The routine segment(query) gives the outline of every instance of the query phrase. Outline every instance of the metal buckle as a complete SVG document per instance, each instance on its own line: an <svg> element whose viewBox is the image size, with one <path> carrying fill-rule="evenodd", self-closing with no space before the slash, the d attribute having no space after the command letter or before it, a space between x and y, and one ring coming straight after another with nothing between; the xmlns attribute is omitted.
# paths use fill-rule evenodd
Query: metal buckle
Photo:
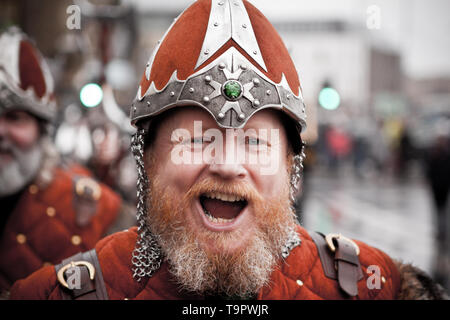
<svg viewBox="0 0 450 320"><path fill-rule="evenodd" d="M359 257L360 251L359 246L352 240L340 234L336 233L329 233L331 234L327 234L325 238L326 241L328 246L332 252L336 252L336 248L333 242L333 239L339 239L344 240L348 242L353 245L356 251L356 253Z"/></svg>
<svg viewBox="0 0 450 320"><path fill-rule="evenodd" d="M92 196L94 200L98 200L99 199L101 195L101 191L100 187L97 182L96 183L93 179L84 177L85 178L80 178L76 183L75 190L76 188L76 193L80 196L84 196L86 193L85 188L86 190L86 186L92 190Z"/></svg>
<svg viewBox="0 0 450 320"><path fill-rule="evenodd" d="M88 268L89 276L91 280L94 280L95 274L95 270L94 266L90 263L86 261L77 261L73 262L73 261L64 266L58 271L57 276L58 281L65 287L69 289L70 289L65 279L64 278L64 274L66 270L72 267L79 266L85 266Z"/></svg>

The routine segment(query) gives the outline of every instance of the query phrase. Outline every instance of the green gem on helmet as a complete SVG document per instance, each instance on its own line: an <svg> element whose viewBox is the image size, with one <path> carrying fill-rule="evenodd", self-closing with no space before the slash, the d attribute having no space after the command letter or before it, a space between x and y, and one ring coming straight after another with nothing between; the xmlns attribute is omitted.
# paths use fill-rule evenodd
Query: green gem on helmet
<svg viewBox="0 0 450 320"><path fill-rule="evenodd" d="M223 87L223 92L227 99L228 98L230 100L235 100L239 98L241 96L242 92L242 85L237 81L232 80L226 82Z"/></svg>

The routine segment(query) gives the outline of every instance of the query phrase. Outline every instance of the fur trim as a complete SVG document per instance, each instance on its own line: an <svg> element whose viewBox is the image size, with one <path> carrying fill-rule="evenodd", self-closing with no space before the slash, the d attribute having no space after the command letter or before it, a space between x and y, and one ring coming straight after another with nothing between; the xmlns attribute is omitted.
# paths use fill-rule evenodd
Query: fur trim
<svg viewBox="0 0 450 320"><path fill-rule="evenodd" d="M422 270L410 264L404 264L398 261L394 261L400 273L401 281L399 294L397 298L400 300L449 300L450 298L443 288Z"/></svg>

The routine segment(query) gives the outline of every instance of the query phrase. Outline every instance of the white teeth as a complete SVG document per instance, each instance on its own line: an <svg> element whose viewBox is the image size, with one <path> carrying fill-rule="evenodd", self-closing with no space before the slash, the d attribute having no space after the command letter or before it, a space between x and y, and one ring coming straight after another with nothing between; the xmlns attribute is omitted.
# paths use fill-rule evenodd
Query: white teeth
<svg viewBox="0 0 450 320"><path fill-rule="evenodd" d="M229 223L233 221L234 219L216 218L211 215L207 212L205 210L205 214L206 216L211 222L216 223Z"/></svg>
<svg viewBox="0 0 450 320"><path fill-rule="evenodd" d="M245 199L235 195L221 193L215 192L211 192L204 195L204 196L211 199L218 199L224 201L231 202L240 201L244 201ZM222 218L217 218L213 216L205 209L204 208L204 212L207 218L212 222L218 224L224 224L232 222L235 218L230 219Z"/></svg>
<svg viewBox="0 0 450 320"><path fill-rule="evenodd" d="M224 201L232 202L239 201L243 201L244 199L238 196L234 195L218 193L209 193L205 195L205 196L212 199L218 199Z"/></svg>

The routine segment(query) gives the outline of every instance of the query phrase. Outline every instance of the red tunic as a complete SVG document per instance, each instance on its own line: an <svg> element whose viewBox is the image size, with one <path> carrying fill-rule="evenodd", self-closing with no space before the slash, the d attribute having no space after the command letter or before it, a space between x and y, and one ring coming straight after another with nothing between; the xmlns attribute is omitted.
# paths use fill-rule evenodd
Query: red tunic
<svg viewBox="0 0 450 320"><path fill-rule="evenodd" d="M91 249L116 219L121 203L120 197L108 187L89 178L92 183L99 187L99 198L90 202L86 216L86 207L81 207L83 195L78 195L76 191L76 182L79 177L88 175L88 171L78 167L66 171L55 167L53 179L47 187L41 190L37 185L32 184L23 193L7 222L0 239L0 291L7 289L17 280L26 277L43 266L57 263L66 258L80 251L85 251ZM80 224L80 211L84 212L84 222Z"/></svg>
<svg viewBox="0 0 450 320"><path fill-rule="evenodd" d="M121 299L202 299L203 297L185 293L181 293L169 272L167 262L163 263L160 269L148 280L139 282L135 281L132 276L131 266L131 255L138 235L135 227L127 231L116 233L101 240L95 247L97 252L109 298L114 300ZM300 246L295 247L290 254L272 274L270 284L260 290L257 295L257 299L341 299L348 298L342 292L336 281L325 277L316 247L309 235L303 228L298 227L298 232L302 241ZM357 242L360 248L360 261L364 274L364 278L358 282L358 296L352 299L395 299L400 288L400 275L392 260L384 253L361 242ZM49 266L40 270L24 280L19 281L11 288L11 299L60 299L61 297L54 267ZM378 265L384 280L380 289L369 289L366 284L369 275L366 271L369 265Z"/></svg>

